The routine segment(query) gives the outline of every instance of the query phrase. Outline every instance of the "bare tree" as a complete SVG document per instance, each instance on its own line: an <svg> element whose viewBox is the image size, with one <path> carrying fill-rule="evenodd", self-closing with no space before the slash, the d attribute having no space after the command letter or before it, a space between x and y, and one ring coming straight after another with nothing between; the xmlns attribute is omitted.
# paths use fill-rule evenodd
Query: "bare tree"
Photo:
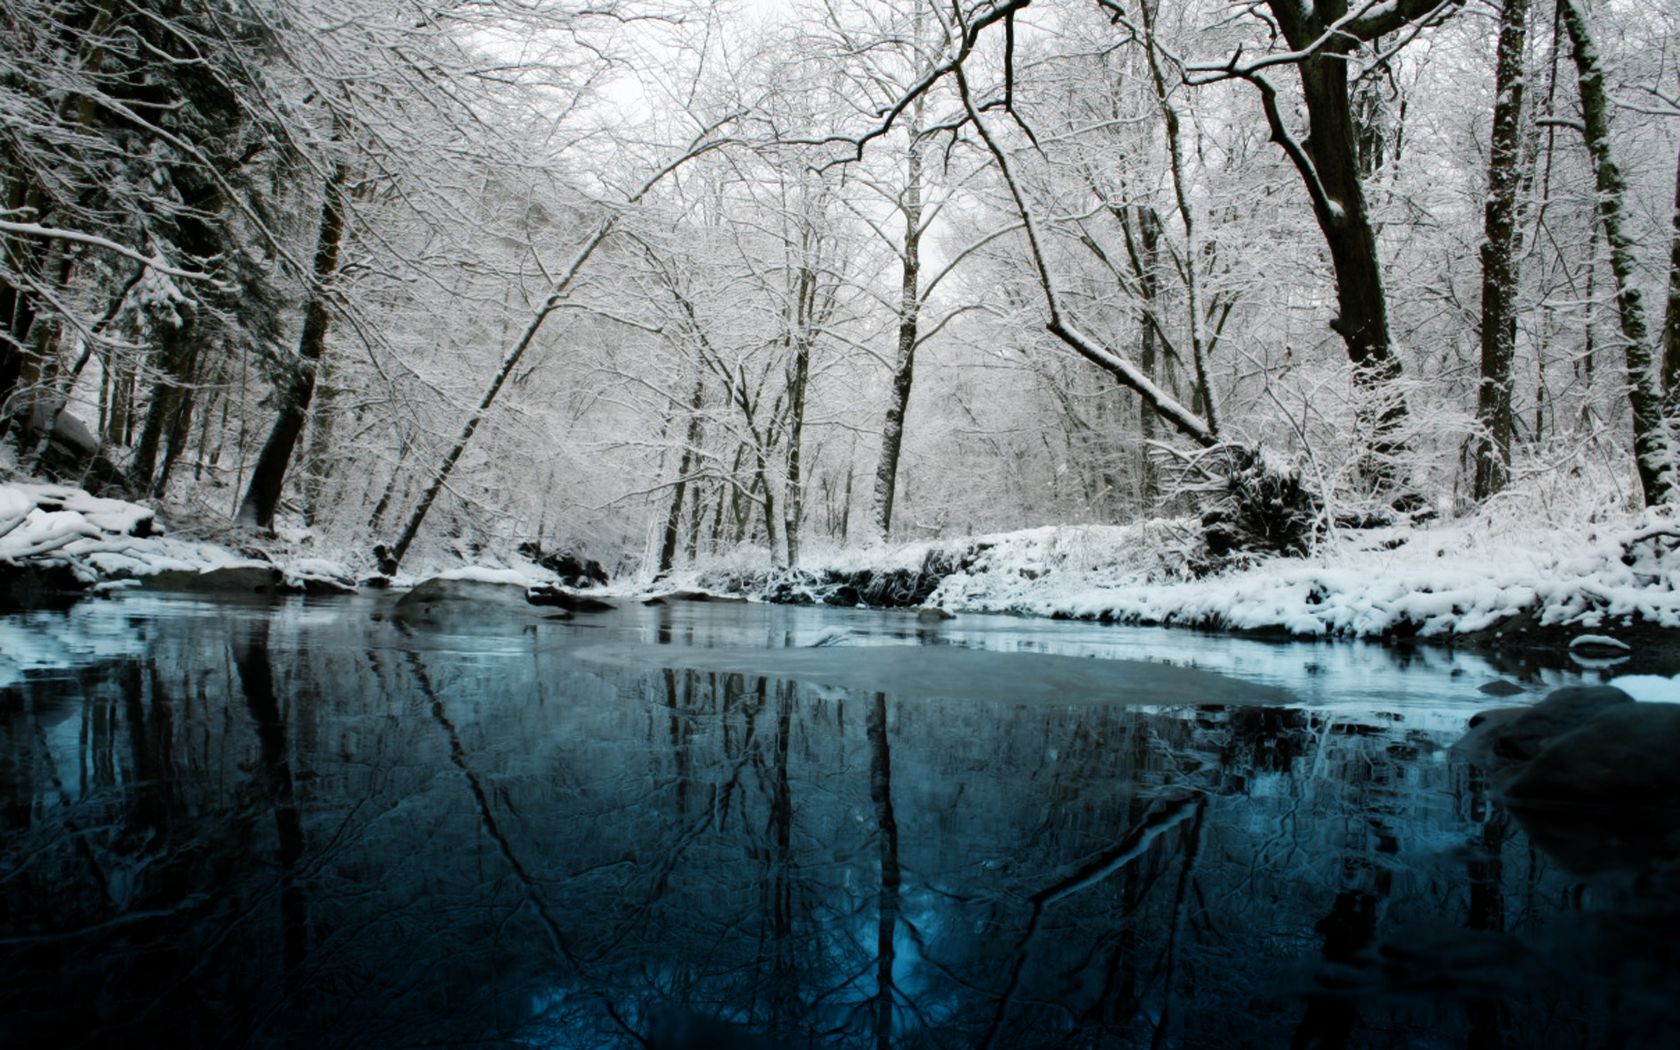
<svg viewBox="0 0 1680 1050"><path fill-rule="evenodd" d="M1675 496L1674 462L1656 372L1658 349L1647 324L1641 292L1637 285L1634 243L1626 224L1628 190L1625 178L1614 156L1610 139L1611 104L1605 84L1605 73L1588 18L1580 0L1559 0L1558 14L1570 40L1577 76L1585 143L1592 160L1598 194L1598 211L1608 249L1610 268L1615 281L1615 299L1623 349L1627 395L1632 414L1635 462L1646 507L1671 502Z"/></svg>
<svg viewBox="0 0 1680 1050"><path fill-rule="evenodd" d="M1482 431L1475 445L1473 495L1481 501L1503 488L1509 480L1513 429L1511 372L1515 352L1521 231L1516 221L1517 195L1527 176L1523 168L1522 122L1525 87L1524 54L1528 0L1503 0L1496 56L1495 98L1481 257L1482 269L1480 334L1481 373L1476 412Z"/></svg>

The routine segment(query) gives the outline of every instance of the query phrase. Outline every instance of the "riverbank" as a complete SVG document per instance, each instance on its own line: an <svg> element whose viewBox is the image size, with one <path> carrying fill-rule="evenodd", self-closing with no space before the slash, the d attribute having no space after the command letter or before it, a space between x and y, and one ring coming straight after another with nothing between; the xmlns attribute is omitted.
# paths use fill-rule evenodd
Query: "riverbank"
<svg viewBox="0 0 1680 1050"><path fill-rule="evenodd" d="M678 576L678 585L794 603L932 606L955 612L993 612L1120 624L1170 626L1275 637L1439 643L1588 668L1633 665L1646 673L1680 674L1680 521L1672 513L1652 512L1569 530L1497 520L1480 515L1422 528L1349 530L1327 537L1311 556L1267 559L1198 578L1185 572L1194 527L1190 521L1150 521L1130 525L1048 527L954 542L836 553L794 571L754 572L725 564Z"/></svg>
<svg viewBox="0 0 1680 1050"><path fill-rule="evenodd" d="M1126 525L1058 526L920 544L841 549L811 555L798 570L751 568L763 552L744 551L663 577L661 581L621 580L597 592L635 601L674 591L720 594L778 603L999 613L1118 624L1179 627L1266 637L1446 644L1508 655L1516 664L1628 669L1650 674L1680 675L1680 517L1649 511L1580 527L1477 515L1425 527L1346 530L1327 536L1310 556L1260 560L1197 578L1188 572L1196 532L1189 520L1154 520ZM348 593L360 586L408 586L435 575L533 587L558 583L555 573L517 555L489 565L427 566L412 578L357 575L355 558L278 538L260 543L232 528L166 527L150 508L61 485L9 482L0 485L0 608L42 606L128 586L279 593Z"/></svg>

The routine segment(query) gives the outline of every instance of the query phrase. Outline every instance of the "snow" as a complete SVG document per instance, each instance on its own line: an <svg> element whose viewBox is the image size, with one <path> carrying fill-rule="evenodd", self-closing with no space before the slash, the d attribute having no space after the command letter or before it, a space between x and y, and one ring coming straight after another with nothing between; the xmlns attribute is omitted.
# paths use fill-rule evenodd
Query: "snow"
<svg viewBox="0 0 1680 1050"><path fill-rule="evenodd" d="M1639 702L1654 703L1680 703L1680 677L1673 678L1654 675L1629 675L1611 679L1607 684L1622 689Z"/></svg>
<svg viewBox="0 0 1680 1050"><path fill-rule="evenodd" d="M448 570L438 573L436 578L446 580L485 583L524 587L535 586L553 581L552 573L535 576L517 569L480 566L467 566Z"/></svg>
<svg viewBox="0 0 1680 1050"><path fill-rule="evenodd" d="M1256 630L1280 630L1299 636L1377 637L1402 628L1430 638L1483 630L1519 613L1534 612L1542 625L1601 626L1606 620L1635 617L1666 627L1680 627L1680 528L1671 517L1652 510L1620 526L1589 531L1492 529L1486 521L1468 518L1422 530L1382 529L1333 536L1312 557L1280 558L1203 579L1182 579L1161 549L1163 523L1026 532L996 537L972 570L946 579L929 603L957 608Z"/></svg>
<svg viewBox="0 0 1680 1050"><path fill-rule="evenodd" d="M1332 533L1311 556L1270 559L1197 579L1187 570L1197 525L1190 519L1153 519L1125 525L1053 526L977 537L893 546L882 544L812 555L804 568L845 571L915 569L935 550L964 554L969 568L946 577L926 604L953 610L1280 633L1303 638L1375 638L1397 633L1440 638L1487 629L1521 613L1543 626L1580 629L1570 649L1627 649L1603 631L1629 620L1680 629L1680 522L1673 511L1650 510L1608 523L1569 525L1482 513L1421 528L1399 527ZM164 534L151 509L128 501L99 498L69 486L0 482L0 561L68 564L87 582L140 577L167 570L201 571L225 566L265 564L206 539ZM552 573L516 560L511 566L458 566L395 581L400 587L428 576L527 588L552 581ZM346 561L294 549L276 549L271 556L288 580L355 578ZM716 589L717 577L745 567L740 552L662 580L663 589Z"/></svg>
<svg viewBox="0 0 1680 1050"><path fill-rule="evenodd" d="M927 604L955 610L1282 633L1303 638L1375 638L1401 632L1435 639L1488 629L1520 614L1532 615L1540 626L1599 631L1615 622L1633 620L1670 628L1680 627L1680 525L1671 511L1650 510L1607 524L1561 525L1488 511L1423 527L1343 531L1325 538L1311 556L1276 558L1196 579L1185 569L1197 534L1194 520L1148 520L1126 525L1063 526L814 557L802 567L810 571L918 567L930 549L978 550L967 570L946 577ZM705 587L717 584L721 567L709 566L666 585ZM1602 634L1588 634L1575 641L1582 648Z"/></svg>
<svg viewBox="0 0 1680 1050"><path fill-rule="evenodd" d="M1603 635L1591 634L1582 634L1572 639L1569 644L1571 649L1587 647L1604 648L1626 651L1631 651L1631 646L1617 639Z"/></svg>
<svg viewBox="0 0 1680 1050"><path fill-rule="evenodd" d="M97 593L108 592L115 581L145 577L166 571L203 572L221 567L268 565L207 539L168 535L151 508L127 501L94 496L81 489L65 485L0 482L0 561L14 564L67 565L83 582L98 583ZM325 558L281 558L275 562L290 579L349 577L343 566Z"/></svg>

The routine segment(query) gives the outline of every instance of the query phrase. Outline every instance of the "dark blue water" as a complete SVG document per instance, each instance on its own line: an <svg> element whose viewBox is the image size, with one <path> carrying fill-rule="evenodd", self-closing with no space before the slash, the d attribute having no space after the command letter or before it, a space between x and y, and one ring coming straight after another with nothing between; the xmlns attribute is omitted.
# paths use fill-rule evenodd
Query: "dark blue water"
<svg viewBox="0 0 1680 1050"><path fill-rule="evenodd" d="M1676 864L1657 856L1636 870L1578 875L1536 846L1448 751L1493 670L1471 658L1353 646L1275 646L1198 635L968 617L932 629L901 615L721 605L642 606L569 622L485 615L431 628L402 628L378 602L242 604L132 597L0 622L0 1046L1503 1047L1676 1045Z"/></svg>

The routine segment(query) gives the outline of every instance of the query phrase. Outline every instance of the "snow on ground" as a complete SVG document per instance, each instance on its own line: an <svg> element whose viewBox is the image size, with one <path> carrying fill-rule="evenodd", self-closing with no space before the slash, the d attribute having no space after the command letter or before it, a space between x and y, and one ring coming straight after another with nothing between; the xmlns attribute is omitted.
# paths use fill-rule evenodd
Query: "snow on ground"
<svg viewBox="0 0 1680 1050"><path fill-rule="evenodd" d="M1134 623L1282 632L1301 637L1380 637L1398 632L1432 638L1479 631L1521 614L1532 614L1542 627L1578 628L1583 652L1603 645L1596 631L1630 619L1680 629L1680 520L1672 512L1648 511L1610 523L1569 525L1480 514L1423 527L1341 531L1326 538L1312 556L1274 559L1196 579L1184 569L1196 529L1191 520L1154 520L1119 526L1091 525L1049 527L897 548L876 547L807 559L806 572L917 567L930 549L977 550L968 568L945 578L926 604L974 612L1002 612ZM672 577L668 586L716 587L738 566L722 563Z"/></svg>
<svg viewBox="0 0 1680 1050"><path fill-rule="evenodd" d="M436 574L437 579L517 586L527 588L553 582L554 574L528 566L529 571L515 568L498 568L483 566L467 566L443 571Z"/></svg>
<svg viewBox="0 0 1680 1050"><path fill-rule="evenodd" d="M1584 633L1627 616L1668 627L1680 627L1680 523L1666 514L1649 512L1618 525L1575 530L1492 528L1486 519L1470 518L1413 531L1390 529L1349 532L1330 538L1313 557L1276 559L1203 579L1177 579L1162 570L1144 526L1066 530L1047 536L1043 530L1000 537L970 571L947 578L931 600L952 607L1244 629L1281 629L1300 636L1376 637L1402 628L1426 637L1478 631L1519 613L1534 612L1542 626L1578 625Z"/></svg>
<svg viewBox="0 0 1680 1050"><path fill-rule="evenodd" d="M1431 638L1478 631L1520 614L1532 614L1541 626L1574 628L1582 651L1606 648L1595 636L1627 619L1680 629L1680 518L1672 512L1648 511L1609 523L1568 525L1485 513L1423 527L1336 532L1312 556L1275 559L1197 579L1184 569L1196 533L1193 520L1153 520L1131 524L1046 527L960 540L860 547L811 556L806 571L914 570L935 549L967 556L968 568L945 577L927 603L945 608L1140 623L1283 632L1302 637L1379 637L1399 631ZM149 508L59 485L0 482L0 561L68 564L86 581L141 577L164 571L265 564L209 539L165 534ZM293 536L266 552L289 579L349 577L348 565L309 548L309 537ZM504 566L436 567L394 581L399 587L440 572L446 578L529 586L552 581L552 573L515 558ZM663 580L661 587L704 589L747 568L752 556L761 570L763 553L738 552ZM620 584L609 591L626 594L644 588Z"/></svg>
<svg viewBox="0 0 1680 1050"><path fill-rule="evenodd" d="M248 557L208 539L168 534L151 508L123 500L95 497L74 486L39 483L0 482L0 563L69 566L79 578L89 583L150 576L165 571L203 572L213 569L241 566L265 567L271 563ZM344 578L347 574L341 564L329 559L277 557L274 562L291 582L314 578Z"/></svg>
<svg viewBox="0 0 1680 1050"><path fill-rule="evenodd" d="M1611 679L1607 684L1622 689L1639 702L1654 703L1680 703L1680 677L1667 677L1656 675L1628 675Z"/></svg>
<svg viewBox="0 0 1680 1050"><path fill-rule="evenodd" d="M947 578L929 602L954 608L1256 630L1280 629L1299 636L1377 637L1402 628L1429 637L1478 631L1519 613L1534 612L1542 626L1576 625L1586 632L1630 616L1666 627L1680 627L1680 520L1653 510L1621 523L1579 530L1497 528L1478 516L1416 530L1390 529L1344 532L1327 540L1313 557L1278 559L1200 579L1177 579L1159 555L1161 524L1041 530L998 536L970 570Z"/></svg>
<svg viewBox="0 0 1680 1050"><path fill-rule="evenodd" d="M234 567L279 568L288 586L301 587L309 581L352 582L356 577L354 558L314 548L315 537L306 529L281 529L271 541L205 525L197 536L167 531L150 508L124 500L100 498L72 486L30 482L0 481L0 563L70 566L78 578L108 591L118 581L151 576L161 572L199 572ZM512 559L512 567L475 565L448 567L414 559L419 572L402 574L393 583L404 588L436 574L451 579L531 586L556 582L555 574L521 559ZM257 550L261 558L242 553L219 541L221 537Z"/></svg>

